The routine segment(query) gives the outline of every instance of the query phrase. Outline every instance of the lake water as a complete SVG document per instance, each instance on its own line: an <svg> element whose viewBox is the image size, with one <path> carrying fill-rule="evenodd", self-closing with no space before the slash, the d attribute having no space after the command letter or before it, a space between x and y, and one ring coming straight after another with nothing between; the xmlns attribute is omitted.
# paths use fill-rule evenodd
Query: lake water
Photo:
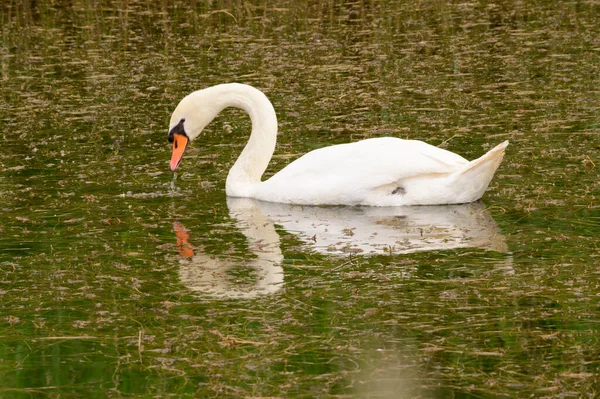
<svg viewBox="0 0 600 399"><path fill-rule="evenodd" d="M409 1L159 1L7 0L0 7L0 135L0 398L293 397L345 398L460 397L595 397L600 391L600 176L600 4L596 1L483 1L479 2ZM473 159L506 139L512 143L482 202L461 206L391 209L294 207L226 198L223 181L249 135L250 121L241 111L227 110L191 146L176 174L169 172L170 147L166 137L170 114L183 96L196 89L231 81L251 84L267 93L278 113L280 133L268 176L310 149L372 137L391 136L423 140Z"/></svg>

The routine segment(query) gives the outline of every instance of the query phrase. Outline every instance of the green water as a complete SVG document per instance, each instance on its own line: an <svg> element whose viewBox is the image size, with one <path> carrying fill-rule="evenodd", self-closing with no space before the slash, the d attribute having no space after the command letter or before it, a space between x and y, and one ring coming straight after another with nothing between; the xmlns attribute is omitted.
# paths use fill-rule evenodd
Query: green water
<svg viewBox="0 0 600 399"><path fill-rule="evenodd" d="M0 7L0 136L0 398L243 397L397 398L402 397L596 397L600 391L600 212L599 208L600 132L600 5L593 1L483 1L479 2L407 1L252 1L26 1L6 0ZM280 131L276 153L267 173L272 174L298 155L322 146L387 135L424 140L473 159L506 138L512 143L483 201L475 206L373 214L361 209L283 209L225 200L224 181L251 128L246 115L230 109L213 122L187 153L176 176L169 171L168 120L178 100L194 89L231 81L253 84L268 94L278 113ZM385 232L409 234L386 243Z"/></svg>

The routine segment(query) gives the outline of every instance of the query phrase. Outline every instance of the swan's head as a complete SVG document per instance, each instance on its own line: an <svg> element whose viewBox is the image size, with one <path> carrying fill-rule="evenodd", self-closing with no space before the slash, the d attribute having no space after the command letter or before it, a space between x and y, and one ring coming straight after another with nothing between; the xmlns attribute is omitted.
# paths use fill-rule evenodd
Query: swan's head
<svg viewBox="0 0 600 399"><path fill-rule="evenodd" d="M172 157L170 163L170 167L172 171L176 170L183 156L188 143L199 135L206 126L210 123L217 113L210 104L204 90L200 90L192 93L182 99L172 114L169 127L168 140L172 145Z"/></svg>

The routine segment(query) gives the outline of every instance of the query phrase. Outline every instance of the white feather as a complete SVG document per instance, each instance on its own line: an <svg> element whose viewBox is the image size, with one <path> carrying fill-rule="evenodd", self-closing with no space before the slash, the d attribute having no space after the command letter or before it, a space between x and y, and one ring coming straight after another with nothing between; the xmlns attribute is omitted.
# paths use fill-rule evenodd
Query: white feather
<svg viewBox="0 0 600 399"><path fill-rule="evenodd" d="M227 195L235 197L248 197L266 201L310 205L355 205L388 206L447 204L466 203L476 201L483 195L503 157L508 141L503 142L481 157L471 162L456 154L420 141L389 137L369 139L353 143L330 146L310 152L289 164L269 179L263 182L261 178L273 154L277 132L277 122L273 106L262 92L250 86L238 84L223 84L192 93L182 100L174 112L171 121L171 127L176 126L181 119L185 119L184 127L189 138L194 139L209 122L225 107L232 106L244 109L252 118L252 133L248 143L228 175L226 186Z"/></svg>

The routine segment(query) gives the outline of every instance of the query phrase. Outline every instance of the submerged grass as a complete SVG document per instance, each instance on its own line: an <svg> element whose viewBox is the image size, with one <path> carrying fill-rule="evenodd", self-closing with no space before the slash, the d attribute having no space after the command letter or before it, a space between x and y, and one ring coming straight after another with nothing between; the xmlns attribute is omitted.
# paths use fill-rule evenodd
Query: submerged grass
<svg viewBox="0 0 600 399"><path fill-rule="evenodd" d="M0 88L0 124L3 141L0 164L0 396L13 397L170 397L401 397L596 396L600 389L598 353L599 288L598 127L599 9L594 2L385 2L192 2L148 1L111 2L10 1L1 3ZM186 164L175 180L167 169L166 127L170 113L180 97L197 88L232 80L253 84L266 92L277 108L281 132L270 174L303 152L330 144L383 135L422 139L472 158L504 139L512 141L504 161L484 200L509 246L506 253L470 248L408 254L333 256L316 252L294 232L277 227L283 255L284 286L274 294L250 299L220 299L192 292L179 275L182 258L173 221L184 225L195 254L210 254L239 265L256 255L225 202L223 181L250 128L246 115L228 111L209 126L202 142L186 155ZM251 282L254 276L241 266L218 277L237 284Z"/></svg>

